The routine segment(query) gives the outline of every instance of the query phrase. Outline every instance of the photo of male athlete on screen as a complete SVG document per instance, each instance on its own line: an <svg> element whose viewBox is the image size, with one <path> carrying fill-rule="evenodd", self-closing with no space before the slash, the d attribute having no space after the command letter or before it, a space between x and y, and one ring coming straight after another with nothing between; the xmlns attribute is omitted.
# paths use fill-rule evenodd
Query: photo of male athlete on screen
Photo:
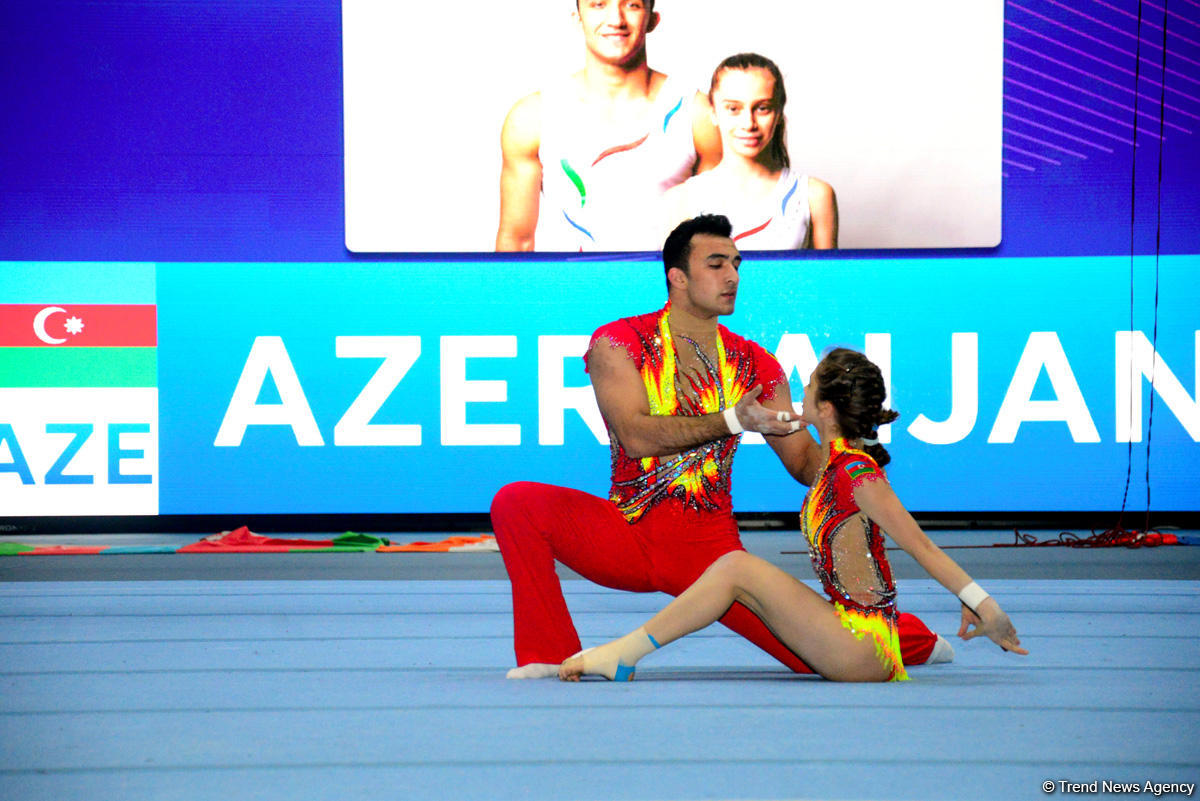
<svg viewBox="0 0 1200 801"><path fill-rule="evenodd" d="M724 59L713 72L708 98L722 142L723 158L714 169L693 177L665 192L666 230L700 213L719 213L731 219L738 248L762 250L825 249L838 247L838 213L836 196L830 184L791 167L786 136L785 104L787 99L782 72L774 61L756 53L740 53Z"/></svg>
<svg viewBox="0 0 1200 801"><path fill-rule="evenodd" d="M661 194L667 189L719 163L722 145L702 94L647 66L646 36L659 25L660 15L654 11L654 0L577 0L575 15L583 35L586 56L583 69L518 101L507 114L501 135L502 155L500 213L495 245L496 251L577 250L650 250L658 248Z"/></svg>

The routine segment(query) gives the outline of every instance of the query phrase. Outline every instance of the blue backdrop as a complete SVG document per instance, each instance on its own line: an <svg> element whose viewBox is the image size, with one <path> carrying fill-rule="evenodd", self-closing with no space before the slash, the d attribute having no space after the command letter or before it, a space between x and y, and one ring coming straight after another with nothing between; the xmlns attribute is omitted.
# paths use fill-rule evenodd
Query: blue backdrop
<svg viewBox="0 0 1200 801"><path fill-rule="evenodd" d="M4 4L0 39L7 100L0 122L0 260L0 268L27 275L29 263L98 262L141 283L153 263L159 311L160 512L483 511L495 486L511 478L541 478L603 491L608 453L574 410L564 413L563 445L538 444L539 337L584 336L605 320L655 308L661 299L661 274L647 256L582 261L557 256L354 256L343 247L340 5L336 0L173 2L16 1ZM911 508L933 511L1109 509L1119 507L1132 449L1133 506L1145 505L1146 431L1151 431L1151 504L1160 509L1198 509L1196 435L1183 427L1197 400L1197 260L1200 244L1200 26L1191 5L1154 6L1123 0L1077 8L1043 0L1006 5L1003 243L996 249L964 252L918 251L751 257L732 328L773 349L803 333L818 351L828 343L889 345L895 405L904 415L893 431L894 476ZM299 446L292 427L249 424L239 445L213 445L256 341L261 366L286 351L324 445ZM335 445L335 428L383 359L336 355L337 337L418 337L421 353L375 414L374 424L421 425L421 445ZM1156 396L1151 429L1149 391L1139 378L1141 439L1131 447L1117 437L1118 331L1145 332L1193 406ZM951 337L976 333L979 410L965 437L948 445L925 442L906 429L921 413L934 422L950 417ZM800 498L764 446L748 445L739 453L735 497L742 510L794 509ZM519 425L520 445L442 445L443 428L476 433L480 424ZM465 364L465 381L504 381L505 401L477 401L446 411L442 384L487 396L501 386L447 379L447 364ZM1024 420L1008 443L996 423L1064 409L1076 385L1086 413L1067 422ZM460 337L503 337L491 344L516 355L451 359ZM1005 401L1015 378L1037 368L1029 405ZM2 302L56 302L49 282L44 296L23 289ZM280 401L273 372L249 406ZM563 378L568 387L587 384L578 360L567 359ZM401 356L414 340L387 340ZM1099 441L1085 441L1086 415ZM462 412L468 428L442 419Z"/></svg>
<svg viewBox="0 0 1200 801"><path fill-rule="evenodd" d="M319 264L194 264L158 265L162 512L483 511L499 485L518 478L567 484L604 493L608 450L569 403L558 402L561 387L587 387L581 358L538 359L549 338L576 336L578 343L608 319L657 308L664 294L660 266L642 261L556 271L537 263L512 264L502 271L478 262L450 262L421 268ZM1119 507L1127 466L1128 436L1118 437L1117 395L1119 331L1128 331L1130 259L1081 257L1067 259L797 261L745 261L737 313L726 322L797 365L790 377L796 401L807 376L806 358L834 343L889 352L894 405L903 415L893 428L894 480L910 507L927 511L1101 509ZM1152 503L1155 509L1197 509L1200 489L1193 479L1200 419L1196 398L1197 257L1166 257L1159 262L1160 292L1172 300L1158 309L1158 352L1187 395L1173 410L1158 396L1153 423ZM337 445L335 429L389 354L412 363L373 403L370 425L420 425L420 445ZM773 511L796 507L801 496L765 445L743 445L736 459L735 500L741 510ZM907 429L920 413L936 422L951 417L952 335L975 335L978 368L961 379L979 393L973 422L944 445L923 441ZM396 337L372 358L337 356L338 337ZM444 348L443 337L501 337L507 346L472 345L461 363ZM1144 258L1132 269L1137 287L1153 288L1154 258ZM457 403L480 385L472 382L504 382L491 400ZM241 420L239 444L214 444L226 419ZM1136 307L1134 330L1153 336L1151 301ZM1149 383L1139 378L1142 420L1149 414ZM1144 443L1135 443L1135 476L1144 475ZM478 433L479 425L507 425L503 434ZM457 431L469 442L510 444L444 444ZM540 444L561 424L561 444ZM244 379L249 393L235 403L234 390ZM456 423L443 422L452 408L462 408ZM1024 361L1029 381L1015 380Z"/></svg>

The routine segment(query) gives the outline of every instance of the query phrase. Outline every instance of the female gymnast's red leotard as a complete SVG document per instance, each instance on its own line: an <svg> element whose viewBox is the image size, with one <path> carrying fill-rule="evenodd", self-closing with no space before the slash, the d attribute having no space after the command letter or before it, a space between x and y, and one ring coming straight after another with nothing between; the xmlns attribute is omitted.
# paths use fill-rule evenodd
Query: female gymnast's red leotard
<svg viewBox="0 0 1200 801"><path fill-rule="evenodd" d="M907 680L899 644L895 585L885 551L884 539L877 524L866 516L855 502L852 490L865 481L886 480L883 471L867 453L850 447L843 437L829 442L828 462L806 497L800 513L801 529L807 540L814 569L844 626L859 639L868 636L874 639L877 657L890 672L890 681Z"/></svg>

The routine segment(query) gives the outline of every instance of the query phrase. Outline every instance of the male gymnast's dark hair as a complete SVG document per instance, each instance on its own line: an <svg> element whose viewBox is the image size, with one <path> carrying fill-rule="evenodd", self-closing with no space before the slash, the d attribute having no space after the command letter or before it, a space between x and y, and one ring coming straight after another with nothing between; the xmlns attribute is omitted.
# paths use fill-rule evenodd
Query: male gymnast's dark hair
<svg viewBox="0 0 1200 801"><path fill-rule="evenodd" d="M843 436L849 439L878 439L878 426L892 422L900 416L896 411L882 408L887 394L881 370L862 354L846 348L835 348L824 356L813 375L818 401L828 401L833 404ZM889 463L890 455L881 444L868 445L864 443L864 449L881 467Z"/></svg>
<svg viewBox="0 0 1200 801"><path fill-rule="evenodd" d="M713 97L723 71L730 70L766 69L774 78L773 99L777 107L778 120L771 141L768 145L768 152L778 167L785 168L790 167L790 160L787 149L786 118L784 113L787 97L781 70L774 61L757 53L747 52L729 56L720 63L713 72L708 97L711 106L713 103Z"/></svg>
<svg viewBox="0 0 1200 801"><path fill-rule="evenodd" d="M682 222L669 234L664 244L662 252L665 274L673 267L681 269L684 273L688 273L688 262L691 250L691 241L695 235L702 234L728 238L732 233L732 224L726 216L717 214L703 214ZM669 277L666 284L670 288Z"/></svg>

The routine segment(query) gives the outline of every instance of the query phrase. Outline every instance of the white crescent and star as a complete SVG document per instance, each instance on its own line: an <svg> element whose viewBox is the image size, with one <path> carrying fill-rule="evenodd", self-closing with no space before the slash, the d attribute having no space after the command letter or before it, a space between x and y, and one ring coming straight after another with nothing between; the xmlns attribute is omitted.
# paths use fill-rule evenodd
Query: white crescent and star
<svg viewBox="0 0 1200 801"><path fill-rule="evenodd" d="M34 332L38 339L48 344L61 344L67 341L67 337L59 338L51 336L46 330L46 323L52 315L59 313L68 313L62 307L52 306L42 309L35 317L33 323ZM84 327L83 321L78 316L73 316L66 321L64 327L67 333L74 335L81 333Z"/></svg>
<svg viewBox="0 0 1200 801"><path fill-rule="evenodd" d="M52 337L46 331L45 326L49 317L57 313L66 313L65 309L55 306L43 308L35 317L33 323L34 334L42 341L48 344L60 344L66 341L66 337L60 338Z"/></svg>

